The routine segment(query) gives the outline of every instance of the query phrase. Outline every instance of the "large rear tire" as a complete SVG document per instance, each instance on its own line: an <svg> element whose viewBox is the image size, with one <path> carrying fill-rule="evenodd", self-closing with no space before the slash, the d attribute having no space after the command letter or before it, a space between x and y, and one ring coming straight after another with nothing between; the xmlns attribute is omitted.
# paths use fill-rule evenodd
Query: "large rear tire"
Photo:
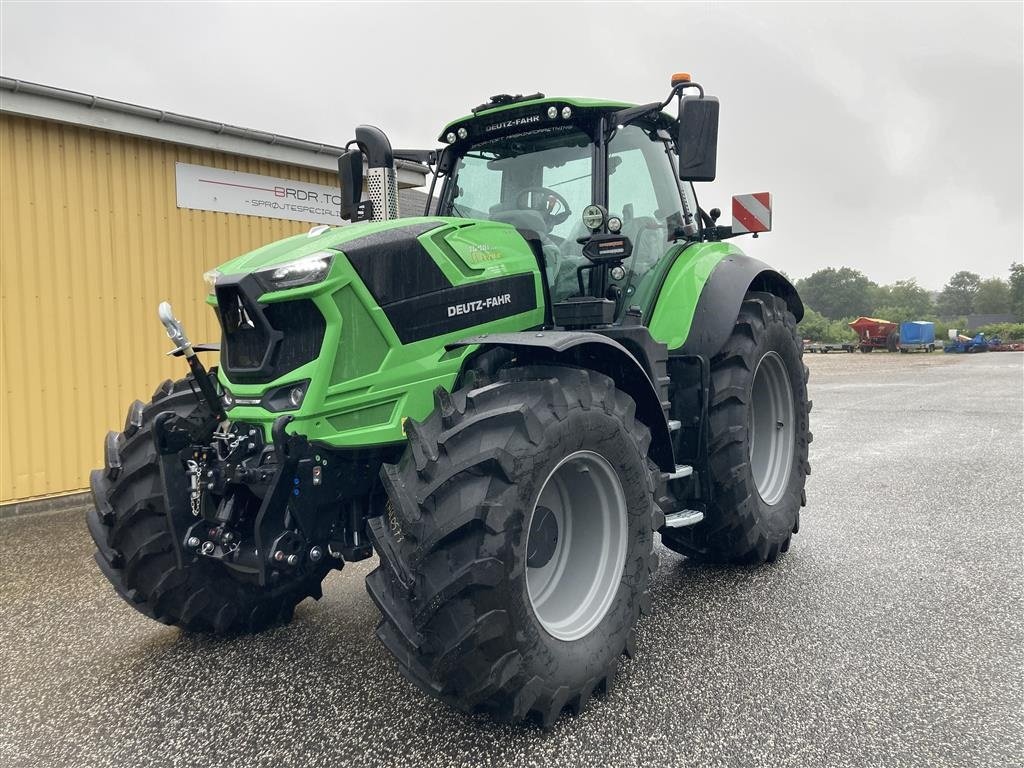
<svg viewBox="0 0 1024 768"><path fill-rule="evenodd" d="M654 470L647 457L650 433L634 416L635 402L604 375L568 367L536 366L501 371L497 383L438 395L436 411L423 423L407 422L409 448L399 465L385 465L382 474L389 499L386 514L370 526L382 563L367 579L367 589L384 616L376 632L409 679L424 691L466 712L485 712L499 720L517 721L531 715L549 727L567 707L580 712L596 689L610 687L621 655L634 653L634 626L640 613L649 610L649 583L657 562L653 550L653 531L662 524L663 514L654 512Z"/></svg>
<svg viewBox="0 0 1024 768"><path fill-rule="evenodd" d="M166 411L201 424L209 415L209 408L196 397L191 377L174 382L168 380L158 388L148 406L137 400L130 408L123 433L109 432L105 444L106 467L91 472L91 486L95 507L87 512L87 526L97 547L95 559L100 569L126 603L152 619L193 631L236 632L255 631L290 620L296 605L308 596L321 597L320 583L332 565L326 563L302 579L292 580L270 589L241 581L220 563L206 559L179 568L169 528L152 429L155 416Z"/></svg>
<svg viewBox="0 0 1024 768"><path fill-rule="evenodd" d="M792 534L799 530L799 510L806 502L804 487L810 468L808 459L810 402L807 395L808 370L804 364L795 319L783 300L771 294L750 292L744 300L730 338L711 362L709 460L713 497L704 521L692 527L662 530L662 542L673 551L704 562L746 563L771 561L788 550Z"/></svg>

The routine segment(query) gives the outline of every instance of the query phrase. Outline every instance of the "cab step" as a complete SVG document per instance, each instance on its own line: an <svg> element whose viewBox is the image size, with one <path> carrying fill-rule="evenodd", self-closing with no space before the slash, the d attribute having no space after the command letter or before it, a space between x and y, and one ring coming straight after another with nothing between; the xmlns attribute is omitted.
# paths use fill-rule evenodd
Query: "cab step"
<svg viewBox="0 0 1024 768"><path fill-rule="evenodd" d="M664 481L671 481L691 476L693 473L693 467L689 465L676 465L675 472L664 473Z"/></svg>
<svg viewBox="0 0 1024 768"><path fill-rule="evenodd" d="M682 510L665 516L665 527L672 528L677 528L689 526L699 523L704 519L704 512L693 510Z"/></svg>

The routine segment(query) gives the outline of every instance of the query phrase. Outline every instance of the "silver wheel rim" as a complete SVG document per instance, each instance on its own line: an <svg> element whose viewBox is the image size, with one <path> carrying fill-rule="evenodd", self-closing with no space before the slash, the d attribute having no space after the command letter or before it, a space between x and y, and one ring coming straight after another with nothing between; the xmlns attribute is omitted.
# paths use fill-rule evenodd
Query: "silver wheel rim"
<svg viewBox="0 0 1024 768"><path fill-rule="evenodd" d="M776 352L772 351L765 354L758 363L752 384L749 424L749 458L756 489L765 504L773 505L781 499L786 490L792 466L796 431L794 399L789 377L784 361Z"/></svg>
<svg viewBox="0 0 1024 768"><path fill-rule="evenodd" d="M588 635L605 616L616 595L624 567L628 532L625 496L617 474L609 462L598 454L590 451L577 451L563 458L545 480L531 514L528 528L526 581L531 606L539 622L548 633L559 640L572 641ZM557 534L553 543L550 535L553 523Z"/></svg>

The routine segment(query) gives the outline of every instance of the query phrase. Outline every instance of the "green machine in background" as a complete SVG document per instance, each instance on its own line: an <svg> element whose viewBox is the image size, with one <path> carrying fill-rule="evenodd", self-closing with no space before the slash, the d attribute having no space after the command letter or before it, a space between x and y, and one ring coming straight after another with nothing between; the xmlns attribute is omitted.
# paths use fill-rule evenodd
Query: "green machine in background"
<svg viewBox="0 0 1024 768"><path fill-rule="evenodd" d="M379 129L361 125L338 164L345 228L320 227L243 255L206 274L210 302L223 330L220 344L192 344L166 303L159 315L191 373L130 406L123 431L105 439L105 466L91 475L96 508L87 515L98 565L127 603L154 619L192 631L255 631L288 618L303 598L320 596L323 578L346 562L379 556L366 586L382 617L376 633L412 683L459 708L513 721L531 717L551 725L566 707L578 711L613 679L620 655L634 653L634 625L649 608L656 531L666 546L693 559L764 563L786 551L798 527L808 463L809 404L796 324L804 310L785 277L726 242L736 235L770 230L771 199L766 193L735 197L731 227L700 206L692 183L715 179L719 104L686 75L676 75L666 100L643 105L545 96L497 96L443 129L440 150L394 150ZM434 173L426 216L398 219L395 158L427 164ZM208 371L199 360L206 350L219 350L219 366Z"/></svg>

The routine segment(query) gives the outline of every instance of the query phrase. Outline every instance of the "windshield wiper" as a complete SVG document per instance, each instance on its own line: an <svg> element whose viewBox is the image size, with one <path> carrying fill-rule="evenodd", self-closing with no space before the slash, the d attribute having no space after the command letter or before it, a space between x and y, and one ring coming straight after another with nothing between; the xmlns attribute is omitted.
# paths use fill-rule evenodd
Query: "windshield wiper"
<svg viewBox="0 0 1024 768"><path fill-rule="evenodd" d="M590 177L591 173L587 173L577 177L549 184L547 188L552 188L568 183L584 179Z"/></svg>

